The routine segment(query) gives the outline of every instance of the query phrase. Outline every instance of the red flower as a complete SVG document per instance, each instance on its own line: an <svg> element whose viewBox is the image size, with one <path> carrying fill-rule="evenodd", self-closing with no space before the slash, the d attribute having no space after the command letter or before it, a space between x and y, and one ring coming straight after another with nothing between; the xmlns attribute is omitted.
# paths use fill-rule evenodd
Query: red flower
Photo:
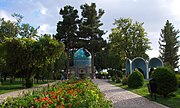
<svg viewBox="0 0 180 108"><path fill-rule="evenodd" d="M51 98L46 97L43 97L42 100L46 101L50 99Z"/></svg>
<svg viewBox="0 0 180 108"><path fill-rule="evenodd" d="M66 101L69 101L71 99L67 98L66 97Z"/></svg>
<svg viewBox="0 0 180 108"><path fill-rule="evenodd" d="M37 102L41 99L38 98L34 98L34 101Z"/></svg>
<svg viewBox="0 0 180 108"><path fill-rule="evenodd" d="M69 107L72 107L73 104L69 104Z"/></svg>
<svg viewBox="0 0 180 108"><path fill-rule="evenodd" d="M52 96L53 99L56 99L58 97L56 96Z"/></svg>

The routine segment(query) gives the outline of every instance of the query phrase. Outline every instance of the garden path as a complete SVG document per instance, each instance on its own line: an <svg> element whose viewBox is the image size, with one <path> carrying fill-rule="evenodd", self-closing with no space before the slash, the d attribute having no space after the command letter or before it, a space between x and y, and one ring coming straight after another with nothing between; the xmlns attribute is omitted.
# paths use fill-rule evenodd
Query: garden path
<svg viewBox="0 0 180 108"><path fill-rule="evenodd" d="M28 92L29 91L35 90L43 87L48 86L48 84L43 84L41 85L32 87L34 88L23 89L15 91L2 94L0 94L0 103L2 103L6 98L11 97L17 97L22 95ZM50 83L50 85L51 85L57 82L58 81Z"/></svg>
<svg viewBox="0 0 180 108"><path fill-rule="evenodd" d="M130 92L126 90L116 86L108 83L107 80L96 79L92 79L93 83L97 84L100 90L104 93L106 98L112 101L113 107L116 108L169 108L165 106L155 102L149 100L141 96L134 93Z"/></svg>

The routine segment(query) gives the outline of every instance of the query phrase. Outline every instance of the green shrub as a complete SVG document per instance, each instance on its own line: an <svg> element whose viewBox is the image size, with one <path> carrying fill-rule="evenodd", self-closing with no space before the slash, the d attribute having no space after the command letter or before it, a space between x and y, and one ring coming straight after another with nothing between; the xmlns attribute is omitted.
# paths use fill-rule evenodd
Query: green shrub
<svg viewBox="0 0 180 108"><path fill-rule="evenodd" d="M112 76L112 81L115 82L116 78L115 76Z"/></svg>
<svg viewBox="0 0 180 108"><path fill-rule="evenodd" d="M123 77L122 80L122 85L127 85L128 83L128 77Z"/></svg>
<svg viewBox="0 0 180 108"><path fill-rule="evenodd" d="M144 78L142 73L137 70L136 70L129 76L128 81L128 87L131 88L137 88L143 86L144 82Z"/></svg>
<svg viewBox="0 0 180 108"><path fill-rule="evenodd" d="M30 88L33 87L33 78L29 78L31 79L24 79L26 80L25 84L24 84L26 88Z"/></svg>
<svg viewBox="0 0 180 108"><path fill-rule="evenodd" d="M180 89L180 74L176 74L176 75L178 82L178 86Z"/></svg>
<svg viewBox="0 0 180 108"><path fill-rule="evenodd" d="M178 84L177 79L175 75L175 73L174 73L170 70L167 68L157 68L152 75L152 78L154 78L156 83L157 83L157 93L164 96L165 97L170 93L171 93L177 90L177 86Z"/></svg>
<svg viewBox="0 0 180 108"><path fill-rule="evenodd" d="M112 77L115 76L115 71L113 70L108 70L108 74Z"/></svg>
<svg viewBox="0 0 180 108"><path fill-rule="evenodd" d="M121 83L121 79L119 77L116 79L116 83Z"/></svg>
<svg viewBox="0 0 180 108"><path fill-rule="evenodd" d="M116 76L122 79L123 76L123 72L121 71L116 71Z"/></svg>

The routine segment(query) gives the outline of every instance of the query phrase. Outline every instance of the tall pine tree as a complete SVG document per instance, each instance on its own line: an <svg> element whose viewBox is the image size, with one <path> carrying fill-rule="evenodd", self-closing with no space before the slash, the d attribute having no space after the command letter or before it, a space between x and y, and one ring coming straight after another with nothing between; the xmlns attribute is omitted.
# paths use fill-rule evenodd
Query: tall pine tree
<svg viewBox="0 0 180 108"><path fill-rule="evenodd" d="M63 8L65 9L61 9L59 14L62 16L63 20L58 22L57 25L57 34L55 36L56 39L64 43L65 45L65 52L66 50L68 61L67 59L66 72L68 73L69 65L69 54L70 50L74 49L76 47L77 41L77 35L76 33L78 29L79 18L78 14L78 10L73 7L69 5L68 5ZM68 78L68 74L67 75Z"/></svg>
<svg viewBox="0 0 180 108"><path fill-rule="evenodd" d="M95 3L91 3L91 5L85 4L80 6L81 10L82 8L82 14L81 12L82 18L82 20L79 26L79 35L78 33L79 39L79 43L80 47L88 48L87 49L91 51L92 57L92 70L93 74L92 75L92 79L94 76L94 57L95 53L101 50L105 42L102 37L103 34L105 34L105 32L99 28L103 25L100 20L100 19L104 13L104 10L100 9L97 12L96 8L96 4Z"/></svg>
<svg viewBox="0 0 180 108"><path fill-rule="evenodd" d="M161 36L159 39L160 50L159 53L160 51L160 56L163 61L165 64L166 65L171 67L174 68L172 69L177 68L179 57L178 53L177 55L179 46L178 44L178 40L179 36L178 37L179 30L176 30L173 25L172 23L171 23L167 20L165 25L163 29L161 29L160 37Z"/></svg>

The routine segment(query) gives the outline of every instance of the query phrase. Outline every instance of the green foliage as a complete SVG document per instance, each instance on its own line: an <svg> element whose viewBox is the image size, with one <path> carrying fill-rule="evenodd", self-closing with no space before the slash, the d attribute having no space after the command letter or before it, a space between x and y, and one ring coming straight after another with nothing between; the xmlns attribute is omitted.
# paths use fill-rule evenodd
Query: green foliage
<svg viewBox="0 0 180 108"><path fill-rule="evenodd" d="M63 20L58 22L57 25L57 35L56 33L55 38L59 41L63 42L65 44L66 50L67 51L69 51L69 49L72 49L76 47L77 39L77 33L76 33L78 28L77 26L79 22L78 17L79 17L78 14L78 10L76 9L74 9L74 7L67 5L66 7L65 5L63 9L60 9L59 15L60 14L62 16Z"/></svg>
<svg viewBox="0 0 180 108"><path fill-rule="evenodd" d="M121 78L123 77L123 72L122 72L118 70L108 70L108 73L112 78L113 76Z"/></svg>
<svg viewBox="0 0 180 108"><path fill-rule="evenodd" d="M22 24L21 26L20 24L19 30L20 28L19 33L19 35L23 38L32 38L37 37L37 32L38 34L37 29L38 31L39 27L35 28L34 27L29 25L30 24Z"/></svg>
<svg viewBox="0 0 180 108"><path fill-rule="evenodd" d="M123 77L122 80L122 85L127 85L128 83L128 77Z"/></svg>
<svg viewBox="0 0 180 108"><path fill-rule="evenodd" d="M176 74L176 75L178 82L178 86L180 89L180 74Z"/></svg>
<svg viewBox="0 0 180 108"><path fill-rule="evenodd" d="M65 51L67 55L66 70L66 74L68 73L70 61L74 57L70 55L70 51L75 50L73 49L77 48L78 37L77 35L78 25L80 22L78 14L78 10L73 7L69 5L66 6L63 7L65 8L61 8L59 14L62 16L63 20L58 22L57 25L57 30L56 28L57 33L54 37L59 41L64 43L65 45Z"/></svg>
<svg viewBox="0 0 180 108"><path fill-rule="evenodd" d="M160 56L164 63L165 63L174 69L175 68L177 68L179 58L178 51L179 45L177 44L179 44L178 40L179 36L178 37L179 31L180 30L176 30L173 25L172 23L171 23L167 20L165 25L163 29L161 29L161 32L159 40L160 50L160 54L161 54ZM170 52L172 53L169 53Z"/></svg>
<svg viewBox="0 0 180 108"><path fill-rule="evenodd" d="M115 76L111 76L113 77L111 78L114 83L116 79L116 77Z"/></svg>
<svg viewBox="0 0 180 108"><path fill-rule="evenodd" d="M113 70L108 70L108 74L112 77L115 76L115 71Z"/></svg>
<svg viewBox="0 0 180 108"><path fill-rule="evenodd" d="M26 88L29 88L33 87L34 81L33 83L33 78L31 78L27 79L29 78L25 79L26 81L26 83L24 84Z"/></svg>
<svg viewBox="0 0 180 108"><path fill-rule="evenodd" d="M121 71L116 71L117 78L118 77L122 79L123 77L123 72Z"/></svg>
<svg viewBox="0 0 180 108"><path fill-rule="evenodd" d="M80 8L82 9L81 16L82 14L82 19L80 24L79 25L79 29L78 34L79 40L78 47L82 47L87 49L91 52L92 58L92 66L91 64L92 72L94 73L94 61L95 53L100 51L104 46L106 43L106 42L102 37L105 33L104 31L99 28L103 25L100 20L104 13L104 10L100 9L97 11L95 2L90 4L91 5L85 4L81 5Z"/></svg>
<svg viewBox="0 0 180 108"><path fill-rule="evenodd" d="M177 86L178 84L177 79L174 73L168 69L166 68L157 68L152 75L152 78L154 78L157 84L157 93L164 96L165 97L170 93L171 93L177 90Z"/></svg>
<svg viewBox="0 0 180 108"><path fill-rule="evenodd" d="M116 79L116 83L121 83L121 78L117 77Z"/></svg>
<svg viewBox="0 0 180 108"><path fill-rule="evenodd" d="M70 81L60 82L56 84L50 85L50 86L37 91L29 92L29 93L24 95L17 98L9 98L2 103L0 105L1 108L18 108L22 107L29 108L34 107L39 108L43 107L50 108L93 108L111 108L112 106L110 101L106 100L104 96L97 87L97 86L93 84L90 80L72 80Z"/></svg>
<svg viewBox="0 0 180 108"><path fill-rule="evenodd" d="M129 77L128 80L128 87L131 88L137 88L142 87L144 83L144 79L143 74L136 69Z"/></svg>
<svg viewBox="0 0 180 108"><path fill-rule="evenodd" d="M12 37L17 37L19 29L17 24L16 23L9 20L7 21L4 20L4 18L0 18L0 23L1 21L0 28L0 42L2 42L6 39L5 38L9 37L7 38Z"/></svg>
<svg viewBox="0 0 180 108"><path fill-rule="evenodd" d="M144 29L143 27L143 23L140 23L136 21L134 24L132 21L132 19L128 18L121 18L117 20L116 19L114 25L118 26L117 27L112 29L112 33L109 35L110 39L110 44L111 48L114 53L119 55L119 59L117 60L121 60L123 63L125 59L125 57L132 59L140 56L146 59L148 59L148 55L145 52L150 49L149 43L150 44L148 37L147 39L147 34Z"/></svg>
<svg viewBox="0 0 180 108"><path fill-rule="evenodd" d="M20 38L14 39L16 38L11 38L7 39L5 43L6 51L6 60L8 68L9 68L12 73L16 72L16 73L24 71L27 79L28 79L35 75L37 71L34 71L38 68L44 67L53 62L61 55L61 52L63 52L63 44L53 39L46 35L43 35L39 40L35 40L28 38Z"/></svg>

